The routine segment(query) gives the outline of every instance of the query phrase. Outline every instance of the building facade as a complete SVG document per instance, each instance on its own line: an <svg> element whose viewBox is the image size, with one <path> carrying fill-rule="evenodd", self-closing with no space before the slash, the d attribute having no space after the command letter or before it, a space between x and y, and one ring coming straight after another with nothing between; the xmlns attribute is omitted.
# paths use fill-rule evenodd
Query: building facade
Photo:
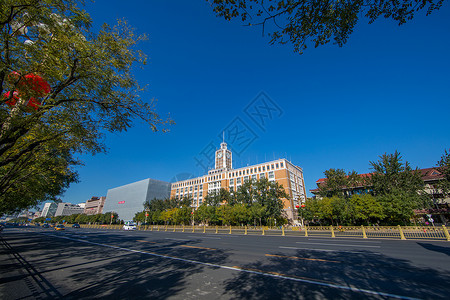
<svg viewBox="0 0 450 300"><path fill-rule="evenodd" d="M207 175L186 180L176 182L172 184L170 196L173 198L180 199L186 196L193 199L192 207L196 208L200 206L208 193L218 191L223 188L232 192L236 191L246 181L266 178L270 181L278 182L285 190L289 198L287 199L282 199L284 206L284 211L285 215L289 220L294 221L298 220L297 207L306 200L306 193L303 174L303 170L285 159L281 159L235 169L233 169L232 162L232 152L227 148L227 144L223 142L220 147L215 153L215 168L209 171Z"/></svg>
<svg viewBox="0 0 450 300"><path fill-rule="evenodd" d="M132 183L111 189L108 190L103 210L104 213L111 212L117 213L120 219L126 221L131 221L137 212L143 211L144 207L144 202L154 199L165 199L169 197L170 193L170 183L149 178L144 180Z"/></svg>
<svg viewBox="0 0 450 300"><path fill-rule="evenodd" d="M59 203L56 210L55 217L58 216L66 216L76 214L80 214L84 212L84 208L79 206L79 205L68 203Z"/></svg>
<svg viewBox="0 0 450 300"><path fill-rule="evenodd" d="M101 196L103 197L93 197L90 199L86 201L84 209L84 214L88 215L92 215L99 214L103 213L103 209L106 198L107 197Z"/></svg>
<svg viewBox="0 0 450 300"><path fill-rule="evenodd" d="M47 202L46 204L45 202L43 209L41 213L41 217L48 218L55 216L56 211L58 206L56 203L52 202Z"/></svg>

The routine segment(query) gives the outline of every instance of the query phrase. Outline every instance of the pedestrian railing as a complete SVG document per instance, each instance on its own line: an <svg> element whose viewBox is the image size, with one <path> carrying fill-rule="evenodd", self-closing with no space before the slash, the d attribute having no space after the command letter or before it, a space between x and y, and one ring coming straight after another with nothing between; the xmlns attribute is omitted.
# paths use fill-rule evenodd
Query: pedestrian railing
<svg viewBox="0 0 450 300"><path fill-rule="evenodd" d="M135 229L145 231L155 231L178 232L194 233L217 234L259 235L282 236L314 237L351 238L374 239L420 239L429 239L450 241L448 229L445 225L435 227L425 226L342 226L316 226L294 227L241 226L232 226L178 225L140 225ZM122 229L124 225L92 225L82 224L81 227L84 228L118 230Z"/></svg>

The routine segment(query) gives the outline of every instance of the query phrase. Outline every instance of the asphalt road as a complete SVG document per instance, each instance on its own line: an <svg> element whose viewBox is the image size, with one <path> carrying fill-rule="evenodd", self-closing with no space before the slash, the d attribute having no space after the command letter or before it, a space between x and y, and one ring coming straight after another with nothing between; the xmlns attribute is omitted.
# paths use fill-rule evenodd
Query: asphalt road
<svg viewBox="0 0 450 300"><path fill-rule="evenodd" d="M6 228L0 236L0 299L140 299L145 298L154 299L394 299L450 299L450 242L426 241L377 240L267 236L219 235L187 232L141 231L127 232L121 231L69 228L63 232L40 228Z"/></svg>

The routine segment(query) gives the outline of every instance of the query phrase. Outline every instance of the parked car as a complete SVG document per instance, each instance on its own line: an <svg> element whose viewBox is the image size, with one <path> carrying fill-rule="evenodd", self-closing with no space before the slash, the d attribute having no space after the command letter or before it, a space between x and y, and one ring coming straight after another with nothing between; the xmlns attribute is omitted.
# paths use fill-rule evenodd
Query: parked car
<svg viewBox="0 0 450 300"><path fill-rule="evenodd" d="M49 224L45 223L42 225L42 228L49 228L50 227Z"/></svg>
<svg viewBox="0 0 450 300"><path fill-rule="evenodd" d="M80 228L80 225L78 223L74 223L72 226L72 228Z"/></svg>
<svg viewBox="0 0 450 300"><path fill-rule="evenodd" d="M65 230L65 226L62 224L58 224L60 225L56 225L55 228L54 226L55 230L60 231L61 230Z"/></svg>
<svg viewBox="0 0 450 300"><path fill-rule="evenodd" d="M124 226L123 225L123 230L136 230L136 224L133 222L126 222Z"/></svg>

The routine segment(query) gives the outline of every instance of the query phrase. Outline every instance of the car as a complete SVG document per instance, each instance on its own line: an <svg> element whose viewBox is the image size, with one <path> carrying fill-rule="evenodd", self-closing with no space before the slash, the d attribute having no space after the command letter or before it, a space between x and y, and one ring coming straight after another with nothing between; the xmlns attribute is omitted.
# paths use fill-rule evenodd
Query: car
<svg viewBox="0 0 450 300"><path fill-rule="evenodd" d="M72 228L80 228L80 225L78 223L74 223L72 226Z"/></svg>
<svg viewBox="0 0 450 300"><path fill-rule="evenodd" d="M123 230L136 230L136 224L133 222L126 222L124 226L123 225Z"/></svg>
<svg viewBox="0 0 450 300"><path fill-rule="evenodd" d="M45 223L42 225L42 228L49 228L50 227L49 224Z"/></svg>
<svg viewBox="0 0 450 300"><path fill-rule="evenodd" d="M65 226L62 224L58 224L60 225L56 225L55 228L54 226L55 230L60 231L61 230L65 230Z"/></svg>

